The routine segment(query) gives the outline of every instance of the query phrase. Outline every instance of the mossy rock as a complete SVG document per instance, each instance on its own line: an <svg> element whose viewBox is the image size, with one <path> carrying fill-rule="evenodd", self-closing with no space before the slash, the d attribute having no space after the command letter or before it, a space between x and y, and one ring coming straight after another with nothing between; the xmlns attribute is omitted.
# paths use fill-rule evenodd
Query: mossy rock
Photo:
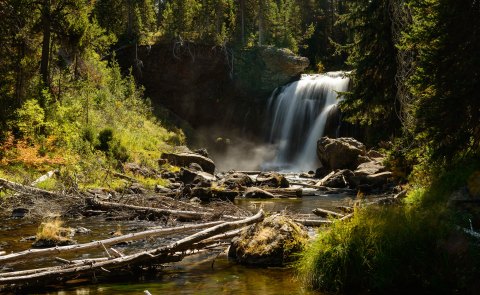
<svg viewBox="0 0 480 295"><path fill-rule="evenodd" d="M301 225L296 223L291 219L285 216L279 215L274 215L267 218L262 222L251 226L242 231L240 235L232 240L229 251L229 257L236 259L239 263L252 266L259 266L263 267L272 266L283 266L295 260L296 254L303 250L308 240L308 235L306 229Z"/></svg>

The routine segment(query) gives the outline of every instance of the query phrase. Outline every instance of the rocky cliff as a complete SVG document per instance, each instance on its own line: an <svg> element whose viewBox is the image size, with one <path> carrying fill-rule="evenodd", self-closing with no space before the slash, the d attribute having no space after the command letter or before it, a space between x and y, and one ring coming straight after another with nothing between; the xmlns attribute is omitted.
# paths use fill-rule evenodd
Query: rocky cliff
<svg viewBox="0 0 480 295"><path fill-rule="evenodd" d="M131 68L136 78L145 88L146 95L151 99L153 104L168 109L175 116L184 119L195 129L207 126L221 126L229 128L240 128L254 130L259 130L263 120L263 113L267 98L275 88L293 80L307 67L309 63L307 58L296 56L288 50L266 47L238 50L227 50L216 46L187 43L181 44L162 43L152 46L141 46L124 50L118 54L119 62L124 69Z"/></svg>

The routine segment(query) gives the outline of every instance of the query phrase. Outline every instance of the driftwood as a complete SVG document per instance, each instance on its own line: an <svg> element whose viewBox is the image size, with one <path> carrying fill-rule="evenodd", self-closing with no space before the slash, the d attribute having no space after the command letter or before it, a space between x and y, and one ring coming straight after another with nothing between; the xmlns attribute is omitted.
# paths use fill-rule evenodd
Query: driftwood
<svg viewBox="0 0 480 295"><path fill-rule="evenodd" d="M12 261L16 261L38 257L44 257L70 253L76 253L95 248L103 248L107 246L114 245L122 242L138 240L150 237L159 236L188 231L196 229L200 229L216 225L222 223L221 221L217 221L195 225L191 225L169 228L156 229L123 235L103 240L95 241L89 243L73 245L41 249L31 249L6 255L0 256L0 264Z"/></svg>
<svg viewBox="0 0 480 295"><path fill-rule="evenodd" d="M331 216L335 217L340 218L344 217L344 215L339 213L324 209L320 208L315 208L317 209L313 209L312 212L313 213L318 216L323 217L327 217Z"/></svg>
<svg viewBox="0 0 480 295"><path fill-rule="evenodd" d="M59 170L58 169L50 171L45 174L41 176L29 185L31 186L35 186L40 183L45 181L54 176L54 175L59 173Z"/></svg>
<svg viewBox="0 0 480 295"><path fill-rule="evenodd" d="M37 188L35 187L24 185L1 178L0 179L0 186L2 186L7 189L14 191L18 193L28 194L35 195L42 195L48 197L57 198L64 197L64 195Z"/></svg>
<svg viewBox="0 0 480 295"><path fill-rule="evenodd" d="M182 254L177 254L177 252L187 250L195 244L211 237L249 225L263 220L264 214L261 209L256 215L238 221L226 222L220 224L186 237L167 246L157 248L152 250L144 251L121 257L108 259L104 261L84 260L84 264L76 263L72 265L66 265L41 269L37 270L30 270L29 274L14 275L10 274L6 276L5 274L0 274L0 285L34 282L38 283L53 278L63 278L88 273L92 273L98 270L109 271L129 265L139 265L170 262L172 259L177 261L183 258Z"/></svg>
<svg viewBox="0 0 480 295"><path fill-rule="evenodd" d="M210 218L214 216L214 213L210 212L205 212L187 211L167 209L159 208L147 207L109 202L101 201L95 198L90 198L86 200L93 207L97 209L106 210L129 210L140 213L145 214L152 214L162 216L168 216L172 215L181 218L189 220L199 220L205 218ZM221 215L220 218L223 218L237 220L242 219L239 217L228 215Z"/></svg>

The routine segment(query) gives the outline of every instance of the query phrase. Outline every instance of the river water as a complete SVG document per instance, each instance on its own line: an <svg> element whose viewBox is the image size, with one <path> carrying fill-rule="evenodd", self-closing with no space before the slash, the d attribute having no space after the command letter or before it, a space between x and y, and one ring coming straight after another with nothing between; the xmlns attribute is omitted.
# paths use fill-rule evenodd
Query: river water
<svg viewBox="0 0 480 295"><path fill-rule="evenodd" d="M104 282L96 284L73 280L61 286L50 286L42 292L29 294L142 294L144 290L148 290L151 294L279 294L314 294L303 289L296 280L294 270L287 268L251 268L242 266L228 260L226 253L219 251L212 251L207 253L186 257L182 262L167 266L150 277L139 277L134 275L117 279L113 282ZM254 212L261 208L269 212L279 212L286 209L290 212L305 214L310 213L313 208L320 207L332 210L335 206L348 204L351 199L344 195L322 195L291 199L257 200L237 199L237 204ZM125 233L142 230L159 224L149 221L107 221L97 218L87 218L79 220L68 220L67 225L73 227L85 227L93 231L87 235L76 235L75 239L79 242L87 242L93 239L108 238L110 233L120 228ZM8 220L0 226L0 244L6 252L26 250L30 247L31 242L20 241L20 237L24 237L34 235L38 225L21 220ZM83 258L90 258L104 255L100 253L86 254ZM36 266L42 267L42 260L35 262ZM16 268L27 268L29 265L16 265ZM310 228L310 235L316 231ZM136 250L142 247L141 243Z"/></svg>

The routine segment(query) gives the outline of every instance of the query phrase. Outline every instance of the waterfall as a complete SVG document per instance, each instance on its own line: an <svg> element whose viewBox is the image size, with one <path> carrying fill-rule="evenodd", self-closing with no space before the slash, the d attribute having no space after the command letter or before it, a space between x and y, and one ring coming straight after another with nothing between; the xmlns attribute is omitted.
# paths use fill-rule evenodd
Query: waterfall
<svg viewBox="0 0 480 295"><path fill-rule="evenodd" d="M325 74L307 75L302 75L301 79L275 91L269 99L267 109L270 125L268 136L269 142L277 145L278 149L274 161L265 165L270 168L285 169L293 171L300 171L313 170L319 166L316 154L316 142L324 133L330 113L336 109L338 92L347 92L349 81L344 72L330 72Z"/></svg>

